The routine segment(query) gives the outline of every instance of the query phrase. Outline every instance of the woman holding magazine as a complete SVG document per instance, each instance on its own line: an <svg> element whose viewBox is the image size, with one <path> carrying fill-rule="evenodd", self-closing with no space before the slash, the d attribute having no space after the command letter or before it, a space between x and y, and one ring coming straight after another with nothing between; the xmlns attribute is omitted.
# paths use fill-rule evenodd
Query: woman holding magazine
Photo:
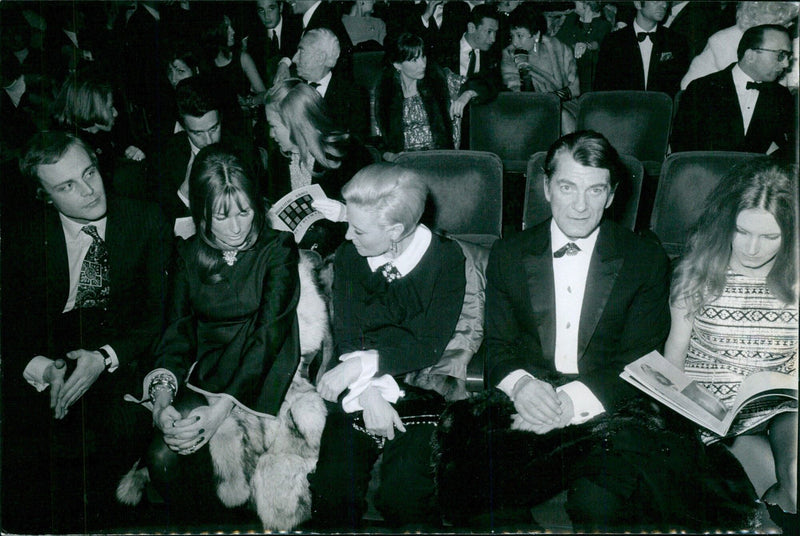
<svg viewBox="0 0 800 536"><path fill-rule="evenodd" d="M797 211L797 171L770 160L761 159L737 167L708 197L701 217L688 240L687 250L676 270L671 291L672 326L665 348L665 357L730 407L744 378L755 372L772 371L793 375L797 373L798 332ZM708 443L723 440L741 462L776 522L796 523L797 489L797 403L793 401L770 407L759 407L738 415L725 439L703 429L703 439Z"/></svg>
<svg viewBox="0 0 800 536"><path fill-rule="evenodd" d="M270 180L268 196L273 203L292 190L312 184L319 184L328 198L341 200L341 188L359 170L374 161L366 147L331 120L324 100L316 90L299 79L288 79L273 87L266 96L266 118L270 128L270 136L276 143L284 159L271 158L268 165ZM308 230L299 245L304 249L315 249L324 257L333 252L344 241L345 225L328 221L319 221Z"/></svg>

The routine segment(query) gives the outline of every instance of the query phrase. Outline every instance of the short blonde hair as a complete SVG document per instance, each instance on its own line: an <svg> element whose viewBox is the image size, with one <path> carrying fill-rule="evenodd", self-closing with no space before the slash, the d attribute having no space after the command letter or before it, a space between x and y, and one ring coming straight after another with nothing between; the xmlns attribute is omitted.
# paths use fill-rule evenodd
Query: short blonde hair
<svg viewBox="0 0 800 536"><path fill-rule="evenodd" d="M381 225L388 226L399 223L403 225L405 235L417 226L425 208L425 203L429 190L422 178L414 171L396 164L380 163L370 165L357 172L353 177L342 189L342 196L346 203L356 205L376 214Z"/></svg>
<svg viewBox="0 0 800 536"><path fill-rule="evenodd" d="M798 15L798 6L796 2L764 1L742 1L737 4L736 20L736 24L740 29L745 30L755 26L767 24L779 24L787 28Z"/></svg>

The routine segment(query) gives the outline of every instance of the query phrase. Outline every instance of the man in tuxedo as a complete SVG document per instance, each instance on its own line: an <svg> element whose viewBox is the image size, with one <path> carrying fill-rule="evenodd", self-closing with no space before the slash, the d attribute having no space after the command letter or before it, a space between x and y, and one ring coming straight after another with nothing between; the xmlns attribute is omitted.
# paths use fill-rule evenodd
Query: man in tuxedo
<svg viewBox="0 0 800 536"><path fill-rule="evenodd" d="M735 10L728 3L679 1L671 3L669 15L663 22L663 26L671 29L684 37L687 43L690 60L702 51L709 37L717 31L735 24Z"/></svg>
<svg viewBox="0 0 800 536"><path fill-rule="evenodd" d="M113 501L117 479L142 453L149 438L148 413L122 400L123 394L139 389L142 372L151 369L149 350L162 329L166 272L171 250L171 236L156 206L144 202L106 195L95 155L80 139L61 131L35 134L19 164L22 177L34 183L43 204L12 215L3 214L3 411L3 529L15 532L82 532L124 522Z"/></svg>
<svg viewBox="0 0 800 536"><path fill-rule="evenodd" d="M339 43L335 34L327 28L319 28L307 31L299 43L297 52L292 59L298 77L306 81L320 93L326 103L331 118L337 126L363 138L368 135L369 124L367 107L369 103L369 97L347 72L336 68L340 53Z"/></svg>
<svg viewBox="0 0 800 536"><path fill-rule="evenodd" d="M759 25L745 31L739 43L737 52L738 62L720 71L692 81L681 96L672 132L671 145L673 151L704 150L757 152L770 154L778 150L790 157L795 151L795 122L796 114L794 100L789 91L777 82L790 65L792 53L791 39L787 30L781 25Z"/></svg>
<svg viewBox="0 0 800 536"><path fill-rule="evenodd" d="M625 365L663 345L669 330L669 261L662 247L602 218L605 210L612 204L616 187L625 171L617 153L604 137L588 130L563 136L549 150L545 163L544 195L550 204L552 218L537 226L495 243L487 267L485 344L490 385L501 391L491 395L501 410L489 412L489 435L484 420L468 421L454 445L443 440L443 473L438 476L446 515L455 522L489 523L494 529L532 527L531 507L568 488L566 508L577 533L646 526L650 522L670 520L655 502L653 492L670 508L680 508L675 479L685 474L683 437L675 445L664 439L658 430L647 429L635 420L615 419L631 400L644 401L619 375ZM464 476L449 471L463 451L467 461ZM461 409L443 417L440 428L446 431L458 420ZM597 427L600 421L616 430L611 440ZM665 457L661 449L672 448L671 457ZM507 414L511 429L502 429Z"/></svg>
<svg viewBox="0 0 800 536"><path fill-rule="evenodd" d="M444 44L458 40L467 29L471 11L473 7L467 2L459 0L452 0L445 2L441 0L424 0L412 3L389 2L389 15L387 22L387 39L396 39L400 33L407 32L417 35L424 40L426 47L426 52L429 56L436 57L440 52L440 47Z"/></svg>
<svg viewBox="0 0 800 536"><path fill-rule="evenodd" d="M263 182L264 178L263 168L252 141L236 135L227 124L229 114L223 112L222 105L217 95L215 82L209 75L197 75L181 81L176 88L176 97L179 123L183 130L172 135L162 146L153 148L147 153L154 155L148 166L148 191L159 204L170 222L174 224L176 235L186 237L187 225L193 235L188 204L188 182L195 156L203 148L209 145L219 143L239 156L252 176Z"/></svg>
<svg viewBox="0 0 800 536"><path fill-rule="evenodd" d="M659 91L674 96L680 88L680 80L687 71L689 63L688 49L685 39L670 29L658 25L666 17L669 2L663 1L632 2L636 9L636 16L631 24L606 36L600 48L593 89L597 91L620 90L636 90Z"/></svg>

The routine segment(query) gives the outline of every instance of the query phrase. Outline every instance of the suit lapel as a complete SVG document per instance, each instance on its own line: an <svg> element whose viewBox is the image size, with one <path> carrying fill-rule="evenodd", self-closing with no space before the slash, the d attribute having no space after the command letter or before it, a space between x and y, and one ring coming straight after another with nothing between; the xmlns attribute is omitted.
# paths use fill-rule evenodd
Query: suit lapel
<svg viewBox="0 0 800 536"><path fill-rule="evenodd" d="M735 141L734 146L741 146L745 138L744 124L736 90L732 76L732 66L725 71L725 75L719 79L722 88L719 94L725 96L724 100L718 103L721 114L727 108L730 117L734 118L731 123L733 131L729 133L730 137Z"/></svg>
<svg viewBox="0 0 800 536"><path fill-rule="evenodd" d="M49 295L53 298L48 300L50 307L57 308L59 314L66 304L69 294L69 272L66 242L62 225L57 211L48 207L45 217L46 232L45 245L47 258L46 271L48 281Z"/></svg>
<svg viewBox="0 0 800 536"><path fill-rule="evenodd" d="M595 248L590 262L581 313L578 338L578 362L582 359L607 303L623 263L623 259L618 250L613 231L605 222L601 227Z"/></svg>
<svg viewBox="0 0 800 536"><path fill-rule="evenodd" d="M539 232L534 236L530 254L525 256L523 260L530 302L542 347L543 357L550 361L554 360L556 326L555 321L555 301L554 280L551 253L549 223L540 225Z"/></svg>

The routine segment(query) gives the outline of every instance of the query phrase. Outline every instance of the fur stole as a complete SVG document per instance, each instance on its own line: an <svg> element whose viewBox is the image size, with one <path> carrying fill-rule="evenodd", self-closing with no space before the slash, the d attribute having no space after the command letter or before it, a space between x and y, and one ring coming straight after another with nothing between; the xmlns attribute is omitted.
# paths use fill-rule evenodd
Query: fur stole
<svg viewBox="0 0 800 536"><path fill-rule="evenodd" d="M467 523L472 516L487 513L487 508L501 506L505 498L491 495L492 468L504 467L505 471L497 474L514 474L513 468L535 467L564 466L564 476L568 475L570 467L564 460L575 460L594 449L628 453L643 486L654 499L654 522L668 529L703 530L726 528L737 530L753 528L756 512L755 493L740 465L724 447L704 447L689 421L643 397L634 397L612 412L601 415L583 424L570 426L567 434L555 431L542 435L513 429L514 405L504 393L492 389L469 399L451 403L442 415L434 441L434 464L438 497L446 518L458 524ZM515 488L509 486L511 497L523 496L534 482L520 482Z"/></svg>
<svg viewBox="0 0 800 536"><path fill-rule="evenodd" d="M289 530L310 518L311 499L307 476L315 467L326 416L325 405L313 386L298 373L294 378L276 418L263 418L236 408L208 442L217 484L217 494L222 503L230 508L249 503L254 506L266 531ZM138 468L138 461L119 483L117 490L117 499L124 504L135 505L141 500L142 492L149 479L147 468Z"/></svg>

